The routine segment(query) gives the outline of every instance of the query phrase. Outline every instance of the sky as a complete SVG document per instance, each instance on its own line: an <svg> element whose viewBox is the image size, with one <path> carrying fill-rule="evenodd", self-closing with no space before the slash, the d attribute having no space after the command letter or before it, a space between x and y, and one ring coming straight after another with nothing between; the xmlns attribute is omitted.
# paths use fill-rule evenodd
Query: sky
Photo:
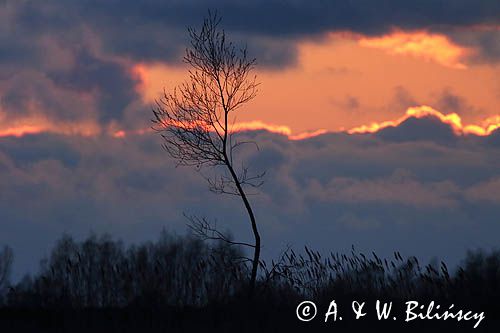
<svg viewBox="0 0 500 333"><path fill-rule="evenodd" d="M500 1L439 0L405 1L196 1L18 1L0 0L0 244L12 245L16 255L15 276L37 269L38 262L64 232L81 238L93 233L107 232L130 243L156 239L162 228L181 234L187 232L183 211L206 215L243 240L252 240L244 209L236 199L210 194L202 177L192 169L178 167L162 150L160 137L150 131L151 107L164 89L169 91L187 79L188 67L181 61L188 43L187 27L199 27L209 9L219 12L226 35L238 45L247 46L250 55L258 60L255 73L260 84L257 97L238 111L236 121L244 131L238 134L258 142L260 151L244 150L240 159L257 171L266 171L265 185L252 199L263 236L263 255L273 257L289 244L297 248L307 245L321 250L348 251L352 244L361 250L390 255L395 250L427 260L435 256L456 264L468 249L498 247L500 197Z"/></svg>

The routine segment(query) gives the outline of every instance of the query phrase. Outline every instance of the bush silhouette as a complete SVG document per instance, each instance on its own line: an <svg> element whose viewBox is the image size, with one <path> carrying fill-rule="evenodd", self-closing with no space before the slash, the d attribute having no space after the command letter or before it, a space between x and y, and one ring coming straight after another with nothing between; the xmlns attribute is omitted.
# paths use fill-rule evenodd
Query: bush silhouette
<svg viewBox="0 0 500 333"><path fill-rule="evenodd" d="M319 308L326 309L331 299L347 304L353 300L374 301L378 299L403 304L406 300L431 301L443 304L451 304L490 314L487 324L474 331L495 331L498 327L496 299L499 295L500 269L500 252L470 251L460 267L451 273L444 263L422 266L415 257L404 258L397 252L390 258L380 258L374 253L367 255L352 250L349 254L332 253L325 256L306 247L301 254L289 249L277 260L266 263L261 260L261 272L256 286L259 290L258 297L248 301L245 281L251 268L239 249L224 242L209 243L187 236L173 236L164 232L157 241L128 246L106 235L100 236L93 235L80 242L67 235L60 238L48 258L41 261L39 273L32 277L27 276L10 288L0 313L0 328L23 327L28 331L43 331L39 327L75 332L80 325L82 331L101 329L109 331L163 331L167 329L175 331L189 331L197 329L208 331L273 331L301 329L305 331L328 329L320 319L306 327L295 318L295 306L304 299L313 299ZM470 329L472 325L452 326L453 323L419 322L404 329ZM339 327L372 328L373 316L362 322L346 321ZM378 327L398 330L386 323L377 322Z"/></svg>

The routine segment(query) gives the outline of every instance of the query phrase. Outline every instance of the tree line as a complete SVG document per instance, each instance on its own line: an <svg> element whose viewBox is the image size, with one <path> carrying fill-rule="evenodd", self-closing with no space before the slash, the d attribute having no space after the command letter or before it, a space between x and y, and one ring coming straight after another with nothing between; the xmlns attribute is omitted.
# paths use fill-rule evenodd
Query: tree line
<svg viewBox="0 0 500 333"><path fill-rule="evenodd" d="M40 323L52 317L49 332L62 321L71 332L83 322L112 329L125 327L131 331L148 327L150 331L164 331L165 327L182 331L203 328L208 324L217 332L220 327L265 329L280 329L289 324L293 329L301 325L294 316L295 306L305 299L314 300L318 307L326 308L333 298L340 303L355 300L373 301L377 299L399 302L410 300L433 301L443 304L455 304L489 313L488 324L496 324L497 299L500 295L500 251L486 252L478 251L470 252L459 267L450 270L443 261L422 265L416 257L403 257L398 251L390 258L382 258L373 253L369 255L353 250L349 253L321 253L306 247L300 252L288 249L279 257L269 261L260 260L254 299L248 299L248 283L253 264L245 257L244 247L233 246L223 241L206 242L192 236L176 236L163 232L157 241L128 245L107 235L92 235L80 241L64 234L56 243L49 256L41 260L39 271L11 284L8 278L13 262L13 251L5 246L0 254L0 327L30 323L26 332L40 327ZM358 329L368 322L356 323ZM89 320L88 310L93 314Z"/></svg>
<svg viewBox="0 0 500 333"><path fill-rule="evenodd" d="M13 251L6 245L0 253L0 293L3 306L97 308L149 305L187 306L202 307L208 304L229 302L244 295L252 265L245 256L244 249L220 241L206 242L190 236L175 236L163 231L158 241L126 246L122 241L113 239L108 235L92 235L80 242L68 235L63 235L56 243L49 256L41 260L39 271L32 276L27 275L16 283L9 283L9 274L13 261ZM470 252L460 266L450 271L444 262L422 265L416 257L404 258L399 252L395 252L392 258L381 258L374 253L367 255L358 252L353 248L349 254L332 253L325 255L306 247L300 254L289 248L280 257L270 261L260 260L261 272L257 278L258 294L264 297L275 297L289 301L306 297L326 301L332 295L396 298L406 299L419 298L478 300L491 299L491 295L500 294L500 250L487 253L480 251Z"/></svg>

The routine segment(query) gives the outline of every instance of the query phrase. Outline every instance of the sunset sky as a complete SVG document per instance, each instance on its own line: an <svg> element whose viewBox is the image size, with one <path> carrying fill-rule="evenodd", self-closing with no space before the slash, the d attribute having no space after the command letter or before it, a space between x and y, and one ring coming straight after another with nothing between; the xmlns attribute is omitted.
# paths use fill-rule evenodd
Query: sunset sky
<svg viewBox="0 0 500 333"><path fill-rule="evenodd" d="M428 258L434 256L457 260L469 248L498 246L500 207L500 2L495 0L347 1L200 1L0 1L0 244L11 244L16 252L16 273L36 269L38 260L64 231L82 237L91 232L108 232L129 242L155 238L162 227L182 234L186 230L181 212L191 210L219 218L237 237L249 237L239 202L211 195L195 171L177 167L161 150L159 138L150 131L151 107L164 88L170 90L187 78L187 67L181 61L188 42L187 26L199 27L209 8L219 12L227 36L257 59L258 96L237 113L236 123L263 148L258 152L245 152L245 157L254 168L268 170L266 185L254 200L266 242L264 252L271 256L287 243L342 250L354 244L363 249L389 252L397 249Z"/></svg>

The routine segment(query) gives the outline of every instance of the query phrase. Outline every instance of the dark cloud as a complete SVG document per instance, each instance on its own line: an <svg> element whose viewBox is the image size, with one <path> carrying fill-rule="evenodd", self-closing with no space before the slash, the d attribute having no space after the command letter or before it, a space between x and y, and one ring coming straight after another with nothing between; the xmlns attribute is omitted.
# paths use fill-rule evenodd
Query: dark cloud
<svg viewBox="0 0 500 333"><path fill-rule="evenodd" d="M491 31L480 34L476 40L480 50L478 59L479 61L488 63L493 62L498 62L500 58L500 29L497 28L495 31Z"/></svg>
<svg viewBox="0 0 500 333"><path fill-rule="evenodd" d="M2 16L0 70L1 84L0 99L1 111L11 120L27 118L42 118L49 122L59 122L96 121L106 125L113 121L123 121L123 113L128 105L138 101L138 96L135 90L137 79L133 77L129 67L115 56L107 55L102 51L99 32L91 29L75 8L56 2L39 3L29 2L5 2L3 6Z"/></svg>
<svg viewBox="0 0 500 333"><path fill-rule="evenodd" d="M385 112L389 112L394 114L395 118L411 107L426 105L430 106L444 114L456 113L463 119L473 119L479 114L485 114L485 110L475 107L465 97L457 93L448 86L441 90L432 91L426 96L417 98L404 86L399 85L394 88L393 96L389 101L382 109Z"/></svg>
<svg viewBox="0 0 500 333"><path fill-rule="evenodd" d="M332 105L338 107L342 110L350 111L351 112L355 112L360 111L361 103L359 98L355 96L350 95L346 95L343 99L339 100L332 98L331 101Z"/></svg>
<svg viewBox="0 0 500 333"><path fill-rule="evenodd" d="M461 116L469 116L473 115L480 114L482 110L476 108L470 104L468 102L464 97L457 94L448 88L446 88L440 92L432 94L432 103L436 108L444 113L456 113Z"/></svg>
<svg viewBox="0 0 500 333"><path fill-rule="evenodd" d="M2 110L11 120L41 114L49 120L66 121L86 120L98 122L105 126L118 122L125 128L135 127L134 121L126 113L132 109L145 108L135 90L137 79L132 75L130 65L135 62L149 62L160 61L178 64L187 44L186 27L199 25L209 8L218 10L223 18L223 26L239 46L247 43L251 55L257 57L260 66L278 69L297 64L297 42L307 38L317 38L329 31L351 31L368 35L382 34L395 27L406 29L421 28L435 29L451 35L458 43L478 45L485 60L497 57L498 31L475 34L468 26L498 25L499 2L495 1L386 1L377 3L368 1L251 1L155 1L102 1L88 0L75 2L47 1L40 2L24 1L3 1L0 16L0 98ZM411 99L403 94L396 97L400 104L408 105ZM359 103L353 98L345 102L348 108L356 109ZM334 69L333 74L345 74L348 69Z"/></svg>
<svg viewBox="0 0 500 333"><path fill-rule="evenodd" d="M122 114L128 105L139 98L137 93L134 88L138 81L131 76L129 69L115 62L100 59L91 54L86 50L82 50L75 56L75 65L68 71L47 73L54 84L69 90L83 92L91 92L98 96L98 100L99 120L103 123L107 123L111 120L121 120Z"/></svg>
<svg viewBox="0 0 500 333"><path fill-rule="evenodd" d="M417 101L415 99L408 91L405 87L401 86L398 86L394 88L394 97L391 106L392 109L398 111L396 112L400 112L400 110L404 110L412 106L418 105Z"/></svg>
<svg viewBox="0 0 500 333"><path fill-rule="evenodd" d="M426 102L418 99L413 96L407 88L401 85L399 85L393 88L393 94L388 103L382 109L384 113L393 114L395 117L400 115L404 112L410 107L426 104L431 102ZM432 103L429 105L433 105Z"/></svg>
<svg viewBox="0 0 500 333"><path fill-rule="evenodd" d="M231 1L227 0L197 1L173 1L153 0L144 2L130 1L101 1L90 0L81 2L70 2L48 1L41 3L21 2L15 5L9 4L15 8L16 22L26 29L30 28L38 34L46 32L69 31L81 26L94 30L102 41L105 49L112 53L126 55L137 60L177 60L185 45L185 34L179 33L185 31L186 27L198 25L201 18L206 15L208 9L217 10L224 17L224 26L231 31L245 36L244 41L256 37L273 38L277 41L321 34L328 31L351 31L371 35L384 33L395 27L406 29L457 27L484 24L498 24L500 20L497 14L500 10L499 2L492 0L475 1L471 0L447 1L405 1L393 0L376 3L364 0L348 1L339 0L331 1L308 1L302 0L290 2L278 0L274 1ZM283 55L290 46L282 42L282 50L272 50L275 46L261 44L262 51L257 54L268 54L281 55L270 61L281 65L281 60L290 61Z"/></svg>
<svg viewBox="0 0 500 333"><path fill-rule="evenodd" d="M331 75L339 76L350 75L361 75L361 72L345 66L342 66L338 67L329 67L325 68L325 72Z"/></svg>
<svg viewBox="0 0 500 333"><path fill-rule="evenodd" d="M490 134L486 139L486 141L489 145L499 147L500 149L500 128L498 128Z"/></svg>
<svg viewBox="0 0 500 333"><path fill-rule="evenodd" d="M464 108L465 102L464 104L464 99L459 96L454 94L448 90L445 90L441 96L440 95L438 103L442 106L443 106L443 111L448 112L455 112L463 110Z"/></svg>
<svg viewBox="0 0 500 333"><path fill-rule="evenodd" d="M457 138L452 129L449 125L442 122L437 117L430 117L416 118L410 117L398 126L385 128L377 132L376 135L384 140L399 142L410 141L427 141L450 144L456 142Z"/></svg>
<svg viewBox="0 0 500 333"><path fill-rule="evenodd" d="M471 0L447 1L407 1L391 0L377 3L365 0L347 1L340 0L330 1L280 1L239 1L217 0L215 1L152 1L144 2L126 1L120 2L119 8L120 16L116 15L116 3L111 2L104 4L99 1L76 5L78 12L101 32L106 45L114 52L124 53L137 59L162 60L166 58L175 59L182 41L170 34L184 30L187 25L197 25L208 9L217 9L224 18L224 26L230 30L244 36L243 40L255 38L273 39L273 43L256 44L256 53L273 56L262 58L263 64L281 66L291 63L291 58L283 56L293 49L293 40L307 36L320 35L329 31L351 31L368 35L379 35L387 32L396 27L404 29L427 29L451 33L458 27L500 23L497 13L500 12L499 2L492 0L477 1ZM497 44L491 42L499 35L483 34L477 43L481 48L482 57L498 59ZM124 37L123 31L131 32ZM148 36L146 43L144 36Z"/></svg>
<svg viewBox="0 0 500 333"><path fill-rule="evenodd" d="M0 151L11 157L11 161L18 167L27 167L43 160L57 160L67 167L76 167L80 161L80 155L79 151L74 149L67 140L63 140L59 137L47 134L40 134L36 136L29 135L17 138L15 137L7 137L0 139Z"/></svg>
<svg viewBox="0 0 500 333"><path fill-rule="evenodd" d="M425 119L401 124L404 131L394 134L396 140L369 134L364 135L328 134L301 141L291 141L283 136L262 131L241 133L241 140L256 140L261 150L247 146L241 154L255 172L268 170L260 195L251 196L262 228L266 255L275 255L288 243L298 247L307 244L320 249L346 250L353 244L363 249L386 253L396 250L421 256L425 261L432 254L456 262L468 248L494 246L499 229L493 220L500 212L498 208L498 187L500 155L497 147L488 142L491 138L456 137L453 145L441 137L449 135L449 130ZM152 134L115 139L108 136L96 137L46 135L0 138L0 229L0 243L8 243L15 247L18 274L28 268L34 269L39 258L64 231L84 238L90 231L111 233L128 241L151 239L163 228L182 233L186 230L182 212L197 213L217 219L220 226L231 230L238 239L246 240L250 237L243 208L236 198L218 196L209 192L201 176L189 168L177 168L161 149L159 139ZM447 247L443 250L442 241L437 235L446 235ZM422 141L418 130L431 139Z"/></svg>
<svg viewBox="0 0 500 333"><path fill-rule="evenodd" d="M359 108L360 104L359 100L357 97L351 96L350 95L346 97L346 105L347 109L351 110L355 110Z"/></svg>
<svg viewBox="0 0 500 333"><path fill-rule="evenodd" d="M82 90L67 89L58 85L47 77L47 75L41 72L27 68L23 68L7 80L0 83L0 106L5 115L8 120L13 121L19 118L34 116L42 116L42 118L47 118L55 122L64 121L80 121L94 118L99 110L96 110L91 99L85 97Z"/></svg>
<svg viewBox="0 0 500 333"><path fill-rule="evenodd" d="M276 68L294 64L297 56L295 46L298 40L336 30L348 30L369 35L382 34L393 27L441 29L446 32L471 25L499 23L499 1L293 1L89 1L0 1L0 106L8 121L40 114L53 121L74 121L95 120L105 126L119 120L123 126L132 127L137 119L126 112L144 108L135 91L136 79L130 72L130 63L137 61L164 61L177 64L186 44L186 25L198 25L208 8L218 9L224 18L223 25L238 41L246 42L261 65ZM291 141L282 136L262 131L241 134L258 142L261 151L250 149L241 152L256 170L269 170L261 195L252 198L262 225L266 255L278 252L288 243L297 246L307 243L317 248L340 250L361 244L370 250L390 252L395 249L418 255L437 255L457 260L468 247L493 245L500 230L494 219L500 212L492 197L498 197L499 131L486 138L455 137L447 126L430 119L410 119L397 128L390 128L373 135L328 134L301 141ZM209 193L201 177L190 169L178 168L162 153L157 138L150 135L114 139L104 135L91 137L46 135L0 138L0 243L9 243L15 247L18 273L28 268L34 269L39 258L64 231L82 237L90 231L110 232L129 241L152 239L163 227L180 232L185 230L182 212L188 211L218 218L221 225L232 229L236 237L245 239L249 233L241 205L235 198L222 198ZM402 88L397 88L394 102L403 107L415 105L413 98ZM450 92L441 101L451 108L464 108L464 101ZM486 56L496 58L495 44L485 35L478 45L482 45ZM354 110L360 105L357 98L349 95L344 102ZM347 74L350 69L332 68L332 74ZM442 250L442 234L446 234L447 248Z"/></svg>
<svg viewBox="0 0 500 333"><path fill-rule="evenodd" d="M297 64L298 57L297 50L294 43L289 40L284 40L269 38L252 37L241 43L244 43L248 48L249 56L256 59L258 66L268 69L273 69L277 70ZM245 40L244 36L241 40Z"/></svg>
<svg viewBox="0 0 500 333"><path fill-rule="evenodd" d="M446 32L455 43L471 48L476 51L469 56L469 62L478 64L482 64L486 63L491 64L497 64L500 60L500 30L497 23L496 25L490 27L486 26L481 26L471 29L459 29Z"/></svg>

